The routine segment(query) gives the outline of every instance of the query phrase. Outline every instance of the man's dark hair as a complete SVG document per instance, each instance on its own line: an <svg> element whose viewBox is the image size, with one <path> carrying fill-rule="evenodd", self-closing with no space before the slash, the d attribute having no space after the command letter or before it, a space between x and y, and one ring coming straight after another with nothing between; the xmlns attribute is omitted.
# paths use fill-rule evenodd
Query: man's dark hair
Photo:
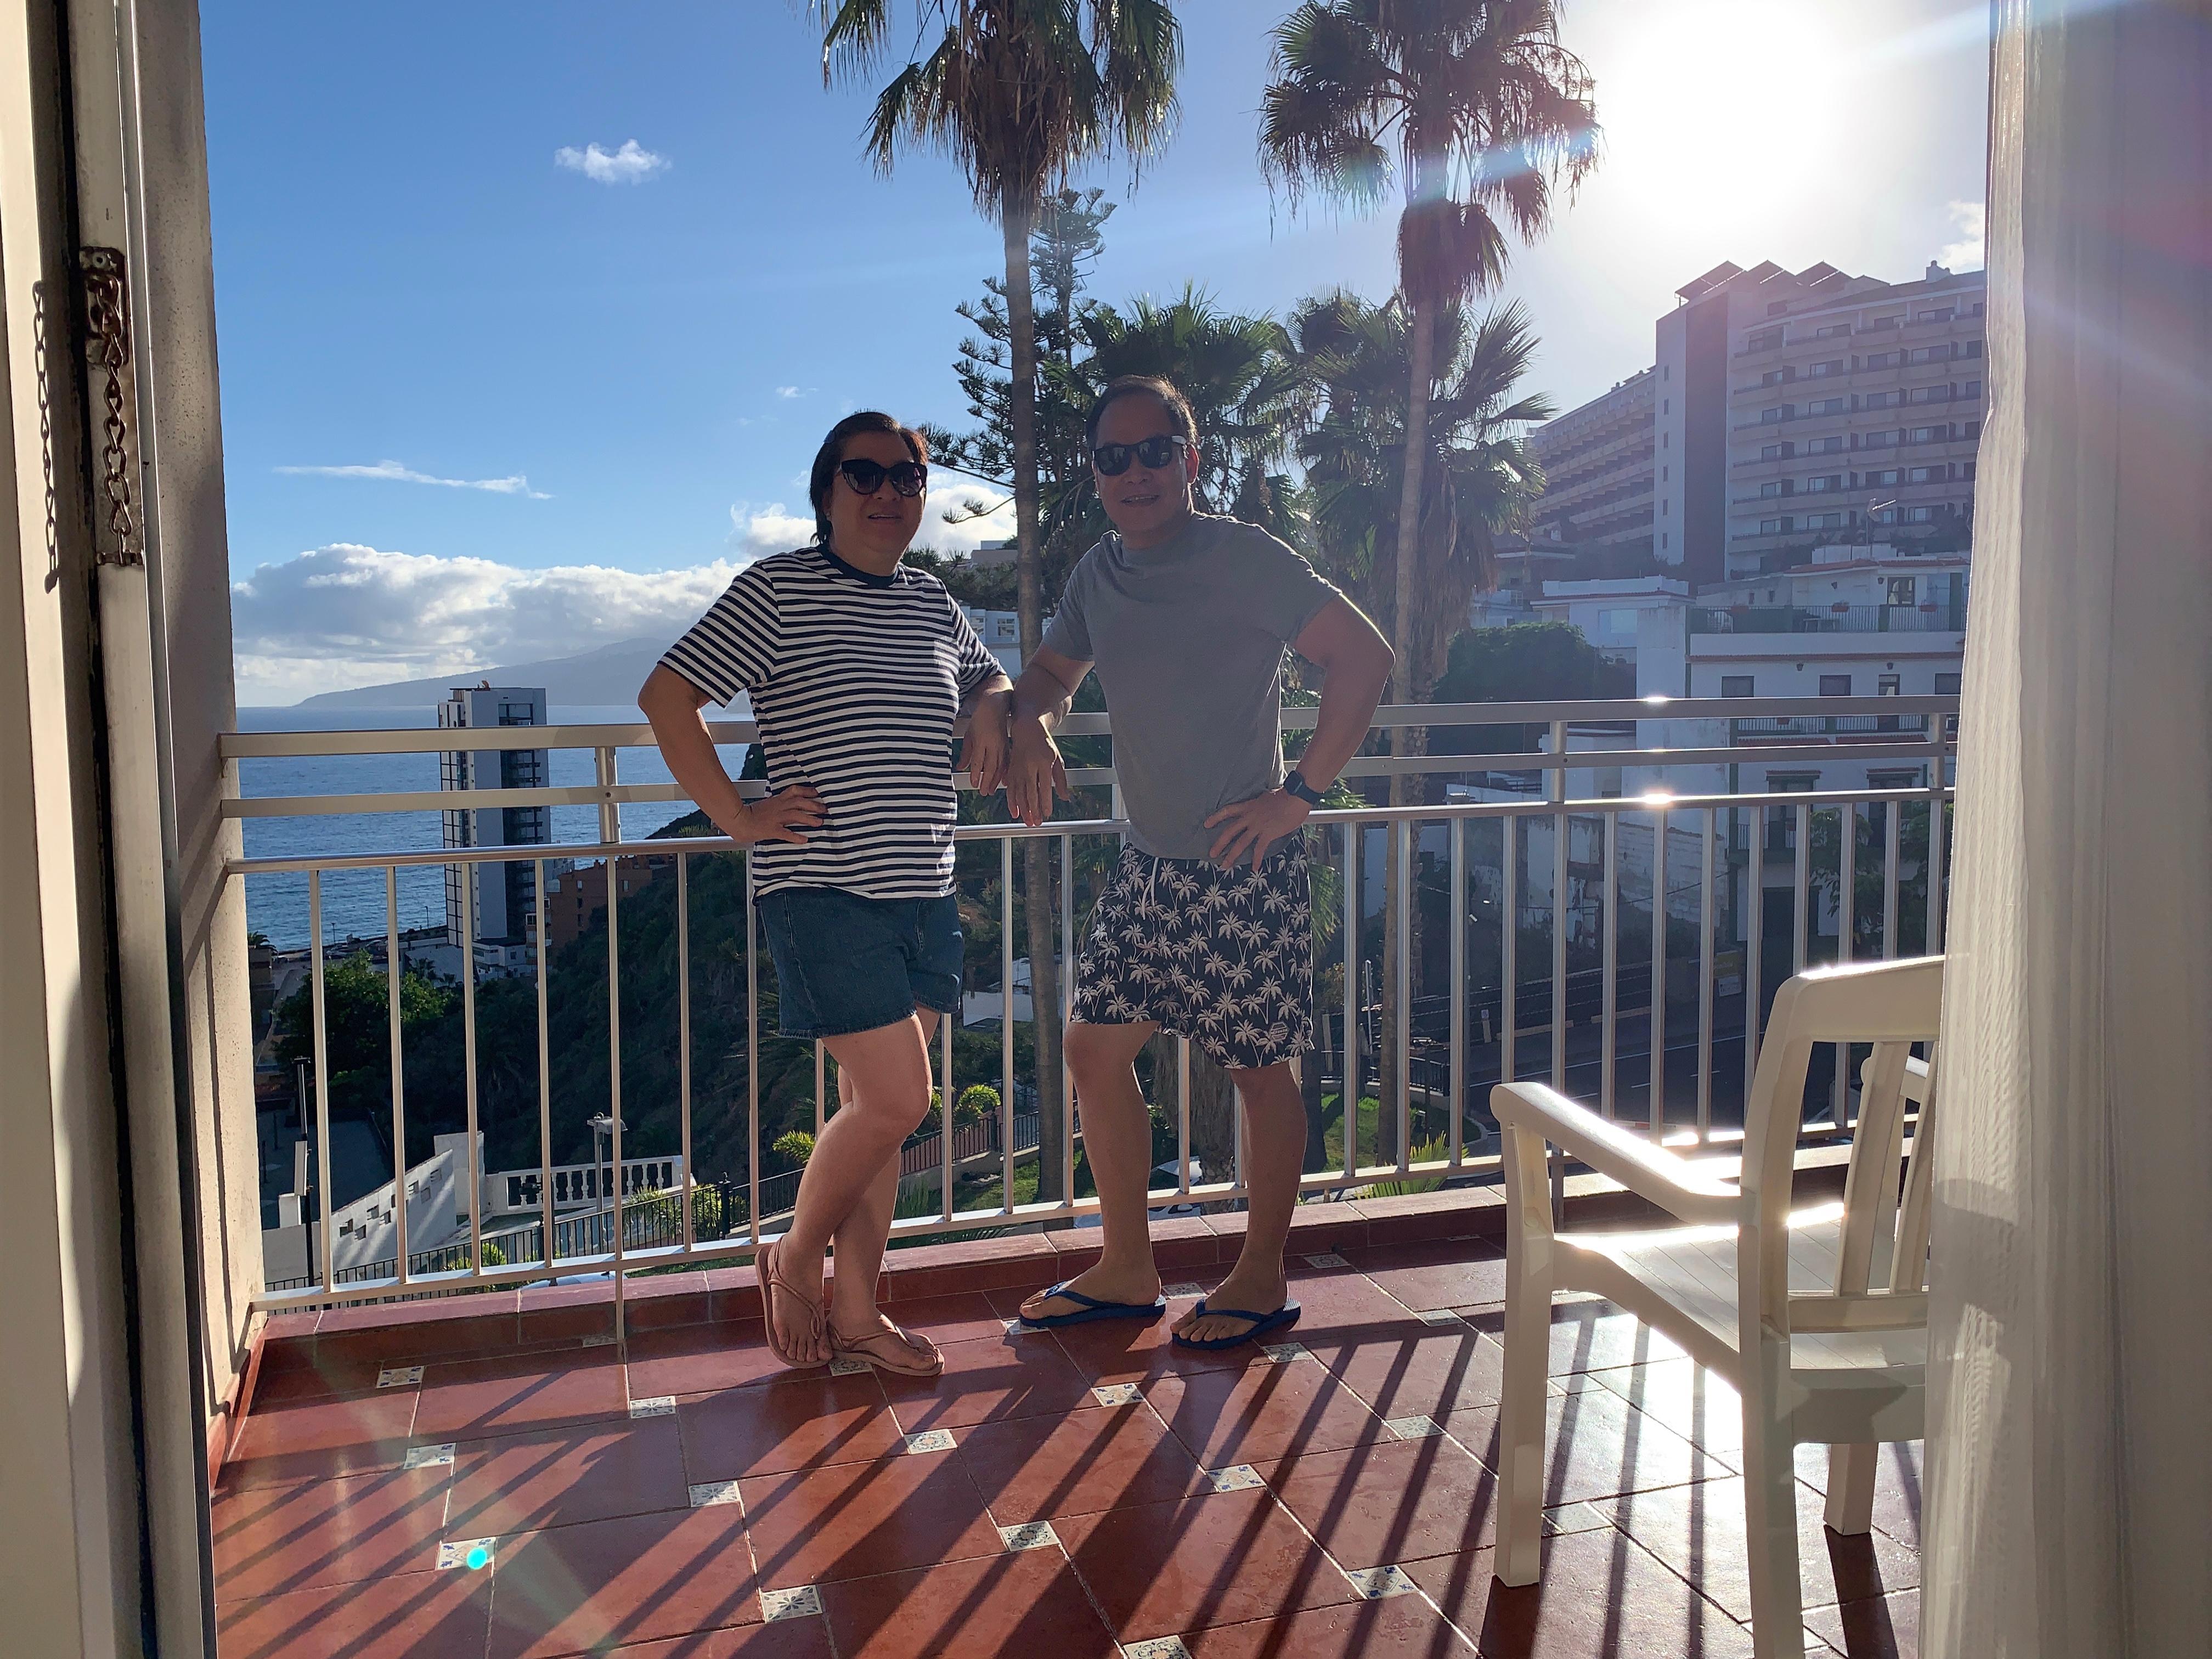
<svg viewBox="0 0 2212 1659"><path fill-rule="evenodd" d="M1172 433L1185 438L1195 447L1198 437L1194 411L1187 398L1171 381L1161 377L1132 374L1117 377L1109 383L1092 406L1086 422L1086 445L1093 448L1097 445L1099 427L1105 411L1115 400L1134 394L1148 395L1158 400L1167 411Z"/></svg>
<svg viewBox="0 0 2212 1659"><path fill-rule="evenodd" d="M831 526L827 507L838 465L844 459L844 446L852 436L866 432L882 432L901 437L915 461L926 465L929 459L927 441L923 435L882 411L862 410L846 416L830 428L814 459L810 475L809 496L815 513L817 544L827 547L831 540Z"/></svg>

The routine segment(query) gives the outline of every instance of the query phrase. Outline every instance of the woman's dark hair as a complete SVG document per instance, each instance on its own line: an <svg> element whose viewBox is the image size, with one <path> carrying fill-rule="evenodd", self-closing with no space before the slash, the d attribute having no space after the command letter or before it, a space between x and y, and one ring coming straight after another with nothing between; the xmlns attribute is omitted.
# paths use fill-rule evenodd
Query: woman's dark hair
<svg viewBox="0 0 2212 1659"><path fill-rule="evenodd" d="M1194 411L1187 398L1171 381L1161 377L1130 374L1115 378L1106 386L1092 406L1086 422L1086 445L1097 447L1098 429L1104 413L1113 403L1123 397L1140 393L1157 398L1165 408L1172 432L1196 445L1198 437Z"/></svg>
<svg viewBox="0 0 2212 1659"><path fill-rule="evenodd" d="M866 432L882 432L901 437L915 461L926 465L929 459L927 443L922 434L882 411L862 410L846 416L830 428L814 459L810 475L809 496L816 517L816 543L827 547L832 536L828 504L837 467L844 457L844 446L852 436Z"/></svg>

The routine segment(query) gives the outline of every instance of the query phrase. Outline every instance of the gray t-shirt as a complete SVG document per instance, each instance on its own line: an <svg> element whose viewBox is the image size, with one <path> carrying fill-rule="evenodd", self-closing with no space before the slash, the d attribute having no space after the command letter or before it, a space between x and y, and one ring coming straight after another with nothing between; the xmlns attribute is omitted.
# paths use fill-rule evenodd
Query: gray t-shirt
<svg viewBox="0 0 2212 1659"><path fill-rule="evenodd" d="M1218 809L1265 793L1284 778L1279 712L1284 650L1340 592L1292 549L1257 527L1228 517L1198 514L1167 544L1133 550L1111 532L1084 555L1073 573L1042 644L1072 659L1094 662L1112 720L1114 758L1136 846L1156 857L1203 860L1218 835L1204 823Z"/></svg>

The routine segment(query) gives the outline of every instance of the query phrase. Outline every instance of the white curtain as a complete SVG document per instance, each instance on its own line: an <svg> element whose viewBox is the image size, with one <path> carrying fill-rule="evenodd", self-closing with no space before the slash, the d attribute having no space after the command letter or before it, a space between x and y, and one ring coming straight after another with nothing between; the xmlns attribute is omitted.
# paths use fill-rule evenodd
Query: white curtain
<svg viewBox="0 0 2212 1659"><path fill-rule="evenodd" d="M2170 1659L2212 1653L2212 6L2204 0L1996 0L1991 113L1988 346L1992 405L1981 452L1942 1054L1945 1115L1937 1134L1922 1653L1929 1659Z"/></svg>

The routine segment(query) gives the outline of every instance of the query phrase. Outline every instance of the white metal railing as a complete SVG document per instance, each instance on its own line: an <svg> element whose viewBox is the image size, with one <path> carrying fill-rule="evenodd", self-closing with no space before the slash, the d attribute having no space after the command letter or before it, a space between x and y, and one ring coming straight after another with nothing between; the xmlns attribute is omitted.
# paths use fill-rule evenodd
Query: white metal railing
<svg viewBox="0 0 2212 1659"><path fill-rule="evenodd" d="M1941 950L1955 697L1677 699L1388 708L1376 727L1536 726L1545 751L1358 758L1347 776L1540 772L1543 795L1314 813L1310 833L1334 913L1316 929L1316 984L1333 981L1312 1063L1337 1097L1340 1156L1301 1179L1309 1195L1391 1182L1493 1176L1497 1158L1478 1151L1490 1083L1535 1074L1656 1136L1726 1141L1731 1109L1747 1095L1771 987L1827 951L1888 956ZM402 1042L398 872L410 866L530 862L543 895L548 860L672 855L678 1052L675 1121L673 1237L633 1247L623 1189L583 1250L558 1244L546 928L531 946L537 1027L538 1202L538 1258L484 1265L482 1204L472 1206L461 1265L418 1272L402 1218L388 1276L342 1279L323 1238L316 1283L261 1296L269 1309L444 1291L586 1273L625 1273L748 1255L763 1240L761 958L747 868L738 946L745 986L743 1158L703 1237L694 1133L692 876L697 862L741 849L722 838L621 842L617 811L625 801L681 799L673 785L621 785L617 753L652 741L643 725L471 730L471 747L591 748L599 758L591 789L471 790L470 805L530 805L585 797L600 807L601 838L589 844L459 848L234 860L233 877L304 873L307 884L316 1191L330 1192L330 1091L322 880L336 871L383 872L392 1145L404 1161L407 1091ZM894 1224L907 1235L1026 1225L1096 1212L1096 1200L1071 1200L1079 1128L1062 1070L1056 1199L1016 1203L1016 1026L1010 1000L999 1023L997 1201L963 1207L955 1189L953 1021L938 1034L941 1172L933 1212ZM963 875L979 891L997 882L1000 987L1012 987L1018 841L1054 844L1059 1003L1033 1014L1063 1019L1074 994L1079 847L1119 842L1122 823L1095 820L961 827L960 846L996 848L995 869ZM227 758L423 751L452 743L450 732L408 731L231 733ZM1177 1182L1154 1203L1233 1202L1244 1195L1238 1158L1229 1181L1193 1181L1192 1055L1182 1041L1155 1094L1171 1097ZM1413 980L1414 890L1446 919L1440 989L1383 1005L1362 939L1395 936L1400 983ZM620 883L609 881L605 902L608 1161L629 1170L623 1150ZM1836 763L1924 766L1924 787L1765 792L1742 781L1745 766L1802 774L1815 756ZM228 800L233 816L417 811L450 804L450 795L391 793ZM479 1132L475 882L464 880L460 983L467 1145ZM1683 745L1568 750L1568 726L1613 721L1621 734L1679 720L1698 722ZM1809 721L1902 716L1907 727L1830 745L1800 735ZM1615 769L1638 780L1624 795L1570 799L1573 774ZM1816 1136L1849 1127L1849 1068L1839 1055ZM1643 960L1626 959L1622 937L1642 887ZM1373 1089L1379 1161L1363 1159L1363 1111ZM1067 738L1110 736L1105 715L1069 720ZM825 1115L825 1066L814 1050L813 1125ZM750 721L713 725L717 743L751 742ZM1110 766L1073 767L1072 782L1110 786ZM1286 728L1311 727L1313 709L1285 709ZM1787 738L1744 741L1754 720ZM741 1179L743 1228L727 1213ZM1470 972L1478 944L1496 966Z"/></svg>

